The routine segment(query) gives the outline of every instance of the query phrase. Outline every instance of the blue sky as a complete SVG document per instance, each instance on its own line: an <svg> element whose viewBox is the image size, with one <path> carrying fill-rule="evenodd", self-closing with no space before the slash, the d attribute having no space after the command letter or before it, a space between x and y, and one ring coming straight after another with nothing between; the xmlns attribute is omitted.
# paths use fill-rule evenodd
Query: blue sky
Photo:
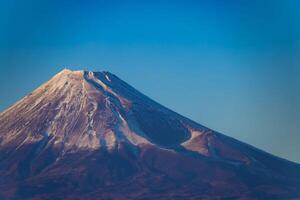
<svg viewBox="0 0 300 200"><path fill-rule="evenodd" d="M106 70L115 74L149 96L166 106L204 125L285 158L300 162L299 144L300 140L300 96L299 92L300 80L300 2L295 0L239 0L209 0L205 1L179 0L126 1L40 0L1 0L0 8L0 110L3 110L37 87L63 68L99 71Z"/></svg>

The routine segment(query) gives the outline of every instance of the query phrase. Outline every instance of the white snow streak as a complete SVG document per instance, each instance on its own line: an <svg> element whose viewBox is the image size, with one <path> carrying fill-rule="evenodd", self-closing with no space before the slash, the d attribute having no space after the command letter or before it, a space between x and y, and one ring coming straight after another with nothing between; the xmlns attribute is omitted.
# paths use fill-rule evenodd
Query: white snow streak
<svg viewBox="0 0 300 200"><path fill-rule="evenodd" d="M111 80L108 75L105 75L106 79L110 82L111 82Z"/></svg>

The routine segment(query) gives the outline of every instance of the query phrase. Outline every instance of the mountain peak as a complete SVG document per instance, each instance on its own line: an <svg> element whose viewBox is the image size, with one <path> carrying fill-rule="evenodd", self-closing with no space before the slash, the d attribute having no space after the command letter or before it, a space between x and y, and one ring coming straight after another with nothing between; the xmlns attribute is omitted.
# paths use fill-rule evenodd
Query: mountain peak
<svg viewBox="0 0 300 200"><path fill-rule="evenodd" d="M108 72L74 71L68 69L64 69L47 82L2 114L5 119L6 115L11 117L18 114L19 121L11 120L5 127L17 126L21 130L11 135L8 130L0 139L1 144L12 142L16 138L29 142L33 142L37 140L49 139L48 143L55 146L60 145L66 149L116 149L120 143L126 143L133 146L142 145L156 145L162 148L168 148L172 149L178 147L183 143L188 141L192 134L191 130L198 130L197 133L209 131L208 129L189 120L157 103L141 93L114 75ZM152 124L158 125L164 127L158 130ZM26 130L23 130L23 124L27 124ZM21 132L28 131L27 135ZM37 119L33 121L29 119ZM159 118L155 117L158 114Z"/></svg>
<svg viewBox="0 0 300 200"><path fill-rule="evenodd" d="M65 68L64 69L57 73L54 77L57 76L64 76L72 74L75 75L83 76L85 74L102 74L108 78L109 80L109 76L116 76L111 73L107 71L97 71L81 70L73 70Z"/></svg>
<svg viewBox="0 0 300 200"><path fill-rule="evenodd" d="M89 90L95 87L99 90L109 90L109 87L114 87L117 85L112 83L112 79L117 80L118 82L122 81L114 75L110 73L105 71L101 72L96 72L84 70L76 70L64 69L55 75L47 82L36 90L35 92L40 90L44 88L48 88L75 87L80 87L80 85L85 86L84 88L85 90ZM93 85L93 87L85 87L88 85Z"/></svg>
<svg viewBox="0 0 300 200"><path fill-rule="evenodd" d="M104 148L109 150L117 148L122 143L126 143L133 146L145 144L164 146L177 145L189 138L189 132L180 120L175 120L170 117L164 116L166 112L170 111L146 97L130 86L115 76L108 72L74 71L68 69L64 69L47 82L4 113L5 116L13 116L13 113L18 113L20 119L17 125L14 120L8 120L12 123L6 127L17 126L22 130L23 124L27 124L25 133L28 129L27 135L20 132L2 135L2 144L10 143L16 138L23 140L27 143L46 140L48 145L61 146L65 149L97 149ZM159 135L160 132L154 130L145 123L142 122L142 117L150 117L153 112L161 113L164 120L150 119L156 123L166 123L165 127L175 131L173 135ZM174 130L172 122L178 126ZM37 119L33 121L28 120L32 118ZM19 110L24 107L25 110Z"/></svg>

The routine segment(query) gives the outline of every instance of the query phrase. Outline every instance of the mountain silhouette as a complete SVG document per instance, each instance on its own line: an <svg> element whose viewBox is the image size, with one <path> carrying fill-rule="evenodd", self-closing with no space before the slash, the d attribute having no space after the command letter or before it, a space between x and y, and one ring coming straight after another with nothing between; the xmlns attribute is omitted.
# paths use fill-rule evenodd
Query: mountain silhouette
<svg viewBox="0 0 300 200"><path fill-rule="evenodd" d="M246 199L300 199L300 165L277 157L203 126L155 102L109 72L96 72L63 70L37 89L0 114L0 200L85 200L170 199Z"/></svg>

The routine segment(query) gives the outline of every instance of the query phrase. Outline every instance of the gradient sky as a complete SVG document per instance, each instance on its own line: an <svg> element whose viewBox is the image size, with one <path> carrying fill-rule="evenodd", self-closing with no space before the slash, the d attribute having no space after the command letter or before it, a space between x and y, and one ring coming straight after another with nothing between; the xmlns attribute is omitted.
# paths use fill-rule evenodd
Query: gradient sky
<svg viewBox="0 0 300 200"><path fill-rule="evenodd" d="M166 1L162 0L140 1L52 0L0 0L0 110L2 111L64 68L100 71L104 70L112 72L147 95L168 107L204 125L253 145L274 154L300 163L300 26L300 1L296 0L198 0Z"/></svg>

